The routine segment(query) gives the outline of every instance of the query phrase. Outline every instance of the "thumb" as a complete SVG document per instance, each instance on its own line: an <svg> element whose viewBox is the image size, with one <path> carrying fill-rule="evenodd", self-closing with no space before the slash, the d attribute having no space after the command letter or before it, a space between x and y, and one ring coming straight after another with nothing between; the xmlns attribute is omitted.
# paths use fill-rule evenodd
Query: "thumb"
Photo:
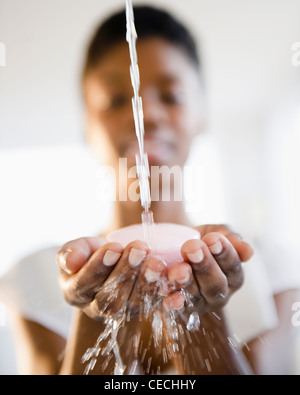
<svg viewBox="0 0 300 395"><path fill-rule="evenodd" d="M77 273L85 264L94 253L103 245L107 242L104 238L96 237L87 237L74 240L67 243L61 248L56 257L57 263L61 270L65 271L67 274L71 275Z"/></svg>

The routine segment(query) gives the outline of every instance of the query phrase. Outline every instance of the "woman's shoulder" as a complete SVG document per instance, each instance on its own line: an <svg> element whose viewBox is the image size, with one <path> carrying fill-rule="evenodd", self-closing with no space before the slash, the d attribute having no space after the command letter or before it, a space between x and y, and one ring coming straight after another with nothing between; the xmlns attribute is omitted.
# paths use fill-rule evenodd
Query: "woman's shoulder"
<svg viewBox="0 0 300 395"><path fill-rule="evenodd" d="M58 268L56 264L56 257L59 247L54 246L33 253L22 258L4 275L0 279L0 300L23 316L27 319L36 322L57 333L66 338L68 332L72 313L72 309L64 300L61 293L58 282Z"/></svg>

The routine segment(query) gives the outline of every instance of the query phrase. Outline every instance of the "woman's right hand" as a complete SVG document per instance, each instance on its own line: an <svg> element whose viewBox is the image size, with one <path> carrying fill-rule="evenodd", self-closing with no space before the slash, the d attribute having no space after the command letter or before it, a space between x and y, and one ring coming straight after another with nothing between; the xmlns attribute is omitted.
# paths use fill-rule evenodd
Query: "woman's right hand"
<svg viewBox="0 0 300 395"><path fill-rule="evenodd" d="M145 301L145 296L151 297L153 302L158 298L168 294L168 290L164 288L163 284L168 284L167 277L167 268L163 262L153 257L149 257L150 250L147 244L141 241L135 241L123 248L119 243L108 243L104 238L83 238L68 242L62 247L57 256L57 261L60 268L60 284L65 300L70 304L78 307L92 319L99 320L111 313L117 313L126 307L133 317L141 312L141 301ZM174 306L176 309L176 299L174 299Z"/></svg>

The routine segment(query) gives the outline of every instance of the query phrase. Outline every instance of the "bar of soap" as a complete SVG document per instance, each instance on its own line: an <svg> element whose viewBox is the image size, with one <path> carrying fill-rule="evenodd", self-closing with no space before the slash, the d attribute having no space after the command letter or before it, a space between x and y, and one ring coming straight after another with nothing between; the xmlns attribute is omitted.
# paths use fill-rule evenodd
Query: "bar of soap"
<svg viewBox="0 0 300 395"><path fill-rule="evenodd" d="M153 236L151 242L151 256L156 256L163 260L169 267L178 262L183 261L181 250L182 245L187 241L193 239L200 239L201 235L198 231L192 228L175 224L164 223L156 224L153 225ZM145 241L144 234L144 229L142 224L137 224L114 231L107 236L107 240L110 242L117 242L121 244L125 247L131 242L137 240Z"/></svg>

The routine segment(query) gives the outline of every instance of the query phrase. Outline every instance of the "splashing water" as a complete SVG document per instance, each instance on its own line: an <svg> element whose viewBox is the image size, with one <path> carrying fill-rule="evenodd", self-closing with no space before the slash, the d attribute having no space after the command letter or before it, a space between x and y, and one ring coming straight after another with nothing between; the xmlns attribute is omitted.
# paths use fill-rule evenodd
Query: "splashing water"
<svg viewBox="0 0 300 395"><path fill-rule="evenodd" d="M127 305L118 312L113 314L109 312L105 319L105 329L99 336L94 346L88 349L83 356L81 362L86 365L84 373L86 375L90 374L94 369L97 363L99 356L106 358L101 368L104 372L114 355L114 375L135 374L145 361L146 363L143 373L149 374L151 370L152 359L151 355L146 361L151 345L162 356L164 366L175 359L178 354L184 355L186 339L190 345L192 344L191 335L194 332L199 330L200 324L200 316L195 312L188 314L184 312L167 311L162 308L162 303L163 297L158 294L158 289L166 286L163 279L159 279L157 283L155 291L151 294L147 294L143 295L139 308L139 317L148 321L151 325L151 336L147 344L143 343L141 329L134 334L127 346L133 358L133 362L123 361L117 337L119 332L131 319L131 312ZM121 275L116 285L108 281L103 290L104 294L109 296L100 313L103 316L109 304L113 303L119 299L122 292L118 287L124 280ZM187 302L192 309L194 307L191 301L192 297L185 292ZM159 366L154 374L159 374L163 367Z"/></svg>
<svg viewBox="0 0 300 395"><path fill-rule="evenodd" d="M123 321L124 320L120 319L110 317L107 319L105 324L106 328L104 332L100 334L95 345L87 350L82 358L81 362L84 363L89 362L85 369L84 375L88 375L95 367L101 351L101 356L110 356L111 352L113 352L115 356L115 366L114 375L123 375L125 370L120 354L117 339L117 335L120 327ZM102 349L102 343L110 337L110 339L106 346Z"/></svg>

